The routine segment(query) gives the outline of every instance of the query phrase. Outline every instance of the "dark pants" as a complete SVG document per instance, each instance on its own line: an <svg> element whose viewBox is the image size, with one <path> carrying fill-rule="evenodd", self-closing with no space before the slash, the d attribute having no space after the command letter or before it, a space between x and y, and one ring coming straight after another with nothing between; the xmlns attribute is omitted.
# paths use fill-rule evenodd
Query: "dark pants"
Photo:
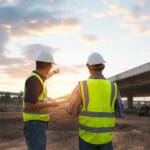
<svg viewBox="0 0 150 150"><path fill-rule="evenodd" d="M23 128L26 143L28 147L28 150L46 150L46 136L47 122L39 121L30 121L24 124L24 130Z"/></svg>
<svg viewBox="0 0 150 150"><path fill-rule="evenodd" d="M112 142L105 144L97 145L88 143L84 141L80 138L79 139L79 150L113 150L113 147Z"/></svg>

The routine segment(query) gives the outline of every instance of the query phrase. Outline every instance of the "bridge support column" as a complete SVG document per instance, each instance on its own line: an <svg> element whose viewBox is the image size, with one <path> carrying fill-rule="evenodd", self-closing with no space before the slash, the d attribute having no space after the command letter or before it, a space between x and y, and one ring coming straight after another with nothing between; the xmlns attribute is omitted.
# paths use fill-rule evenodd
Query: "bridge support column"
<svg viewBox="0 0 150 150"><path fill-rule="evenodd" d="M128 108L131 109L133 108L133 95L132 94L128 94L127 96L128 102Z"/></svg>

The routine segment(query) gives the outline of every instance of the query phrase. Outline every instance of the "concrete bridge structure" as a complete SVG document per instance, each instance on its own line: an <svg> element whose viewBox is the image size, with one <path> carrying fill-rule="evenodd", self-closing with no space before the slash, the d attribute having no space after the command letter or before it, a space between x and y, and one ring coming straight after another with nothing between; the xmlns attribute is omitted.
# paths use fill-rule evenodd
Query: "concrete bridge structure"
<svg viewBox="0 0 150 150"><path fill-rule="evenodd" d="M128 103L128 108L132 108L133 106L133 97L145 97L150 96L150 62L144 64L129 70L116 75L109 78L110 80L115 82L117 83L120 90L121 96L123 97L127 97Z"/></svg>

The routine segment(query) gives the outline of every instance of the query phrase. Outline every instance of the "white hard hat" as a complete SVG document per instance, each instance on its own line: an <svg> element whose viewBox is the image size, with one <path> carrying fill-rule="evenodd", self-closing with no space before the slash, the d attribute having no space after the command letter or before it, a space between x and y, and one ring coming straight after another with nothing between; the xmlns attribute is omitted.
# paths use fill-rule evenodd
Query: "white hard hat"
<svg viewBox="0 0 150 150"><path fill-rule="evenodd" d="M105 62L104 58L98 53L94 52L93 53L89 55L87 62L87 64L92 65L100 64L105 63Z"/></svg>
<svg viewBox="0 0 150 150"><path fill-rule="evenodd" d="M43 51L41 52L40 52L36 58L36 61L45 62L51 63L55 63L53 58L52 54L48 52Z"/></svg>

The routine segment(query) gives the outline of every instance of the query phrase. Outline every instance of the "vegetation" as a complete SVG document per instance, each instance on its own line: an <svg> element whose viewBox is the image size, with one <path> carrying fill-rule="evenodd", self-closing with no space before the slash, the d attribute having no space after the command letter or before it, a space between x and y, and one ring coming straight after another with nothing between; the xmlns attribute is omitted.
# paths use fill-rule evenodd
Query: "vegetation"
<svg viewBox="0 0 150 150"><path fill-rule="evenodd" d="M23 93L22 91L18 93L6 92L0 92L0 112L7 112L20 111L22 108L22 101L23 97Z"/></svg>
<svg viewBox="0 0 150 150"><path fill-rule="evenodd" d="M11 102L15 100L19 101L18 102L22 100L23 94L22 90L21 93L20 91L17 95L15 92L15 94L11 92L0 92L0 101L3 102L8 103L6 102Z"/></svg>

